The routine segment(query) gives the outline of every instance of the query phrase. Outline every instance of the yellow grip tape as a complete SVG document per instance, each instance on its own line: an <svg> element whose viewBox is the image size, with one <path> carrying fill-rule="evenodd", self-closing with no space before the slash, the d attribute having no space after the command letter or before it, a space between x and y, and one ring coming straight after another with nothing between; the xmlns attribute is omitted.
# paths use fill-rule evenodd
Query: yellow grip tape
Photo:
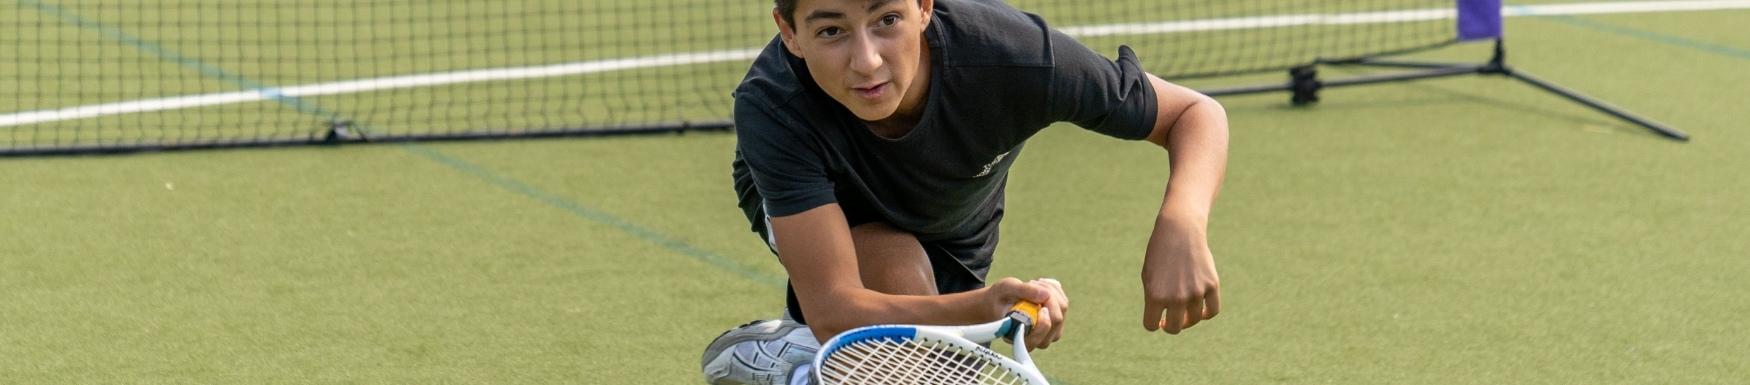
<svg viewBox="0 0 1750 385"><path fill-rule="evenodd" d="M1011 307L1010 316L1013 317L1018 316L1025 317L1024 322L1029 326L1036 326L1039 319L1039 312L1041 308L1040 304L1025 300L1021 300Z"/></svg>

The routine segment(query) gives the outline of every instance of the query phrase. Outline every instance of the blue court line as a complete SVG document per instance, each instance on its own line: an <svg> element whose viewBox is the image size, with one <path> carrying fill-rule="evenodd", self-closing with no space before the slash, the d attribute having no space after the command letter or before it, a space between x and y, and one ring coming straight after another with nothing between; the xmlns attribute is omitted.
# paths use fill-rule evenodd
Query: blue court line
<svg viewBox="0 0 1750 385"><path fill-rule="evenodd" d="M546 192L428 147L405 143L400 148L422 157L484 180L494 186L541 202L587 220L605 224L667 249L720 268L737 273L743 277L772 287L783 287L784 278L691 245L658 232ZM37 0L19 0L19 6L30 7L82 28L96 31L108 38L170 62L194 69L203 75L227 81L239 87L262 93L270 99L293 108L300 112L330 119L342 119L338 112L324 109L312 102L293 96L284 95L274 88L179 53L116 28L87 19L56 5L43 3ZM356 125L358 129L369 131L366 126Z"/></svg>
<svg viewBox="0 0 1750 385"><path fill-rule="evenodd" d="M1534 16L1538 19L1548 20L1604 32L1644 39L1666 45L1691 49L1741 59L1750 59L1750 49L1721 45L1678 36L1614 25L1573 16L1555 16ZM1525 6L1513 6L1518 9Z"/></svg>
<svg viewBox="0 0 1750 385"><path fill-rule="evenodd" d="M474 164L425 146L407 144L400 146L407 151L462 172L478 177L499 188L519 194L592 221L608 225L657 245L729 271L737 273L751 280L776 287L783 287L784 278L738 262L733 259L699 248L654 230L637 225L602 211L585 206L559 196L542 191L527 184L498 174Z"/></svg>

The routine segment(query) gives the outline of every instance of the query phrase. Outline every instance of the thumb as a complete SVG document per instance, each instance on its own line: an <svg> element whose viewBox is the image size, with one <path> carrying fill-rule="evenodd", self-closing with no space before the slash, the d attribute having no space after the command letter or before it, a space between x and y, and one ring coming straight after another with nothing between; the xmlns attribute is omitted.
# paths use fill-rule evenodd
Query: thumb
<svg viewBox="0 0 1750 385"><path fill-rule="evenodd" d="M1042 284L1032 282L1028 282L1016 286L1015 294L1016 298L1006 305L1011 306L1015 305L1018 301L1025 301L1030 302L1036 305L1044 305L1052 299L1052 293L1050 288Z"/></svg>
<svg viewBox="0 0 1750 385"><path fill-rule="evenodd" d="M1050 289L1040 284L1028 283L1022 287L1024 287L1022 299L1038 304L1043 304L1051 299L1051 294Z"/></svg>
<svg viewBox="0 0 1750 385"><path fill-rule="evenodd" d="M1040 285L1022 282L1018 279L1010 277L999 280L993 287L1001 294L1002 300L1006 302L1002 304L1005 308L1013 305L1018 301L1024 300L1042 304L1050 298L1050 293L1048 289Z"/></svg>

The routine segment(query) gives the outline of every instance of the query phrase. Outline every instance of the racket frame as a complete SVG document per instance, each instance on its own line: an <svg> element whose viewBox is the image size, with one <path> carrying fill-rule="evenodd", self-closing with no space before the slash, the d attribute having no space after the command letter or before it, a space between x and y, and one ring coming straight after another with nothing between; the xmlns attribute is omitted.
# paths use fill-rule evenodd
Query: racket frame
<svg viewBox="0 0 1750 385"><path fill-rule="evenodd" d="M836 335L824 344L812 363L817 383L826 383L825 372L822 366L829 357L845 346L861 341L876 340L917 340L952 345L965 351L984 356L988 363L1001 366L1016 374L1028 384L1049 385L1032 360L1025 346L1026 331L1032 320L1028 314L1016 311L1004 319L976 325L962 326L892 325L874 325L857 328ZM994 341L1000 337L1010 341L1013 349L1012 358L1003 356L982 345Z"/></svg>

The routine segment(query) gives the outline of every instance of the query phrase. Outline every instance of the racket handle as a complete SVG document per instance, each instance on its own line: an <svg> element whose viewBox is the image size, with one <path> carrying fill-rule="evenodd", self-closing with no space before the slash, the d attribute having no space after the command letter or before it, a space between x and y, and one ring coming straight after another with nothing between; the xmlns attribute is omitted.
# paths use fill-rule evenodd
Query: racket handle
<svg viewBox="0 0 1750 385"><path fill-rule="evenodd" d="M1036 325L1039 318L1040 304L1025 300L1021 300L1011 307L1008 317L1016 321L1031 327Z"/></svg>

